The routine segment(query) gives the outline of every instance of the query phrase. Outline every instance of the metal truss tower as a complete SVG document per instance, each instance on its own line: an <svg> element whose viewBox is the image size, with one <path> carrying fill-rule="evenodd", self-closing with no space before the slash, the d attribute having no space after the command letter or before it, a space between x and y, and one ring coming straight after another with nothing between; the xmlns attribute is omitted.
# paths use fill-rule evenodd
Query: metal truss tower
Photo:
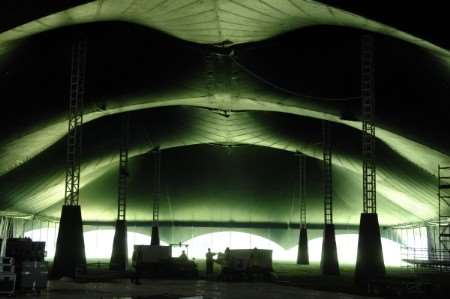
<svg viewBox="0 0 450 299"><path fill-rule="evenodd" d="M154 174L153 179L154 177L153 189L154 187L153 194L153 215L152 219L153 221L152 228L152 232L151 245L160 245L159 230L159 216L160 208L161 186L161 152L159 147L157 147L151 151L154 158Z"/></svg>
<svg viewBox="0 0 450 299"><path fill-rule="evenodd" d="M128 164L129 130L129 122L130 116L128 112L121 114L121 121L119 153L118 185L118 211L113 242L113 247L110 262L110 269L117 271L126 271L128 264L127 232L126 212L128 189L128 179L129 175Z"/></svg>
<svg viewBox="0 0 450 299"><path fill-rule="evenodd" d="M328 121L324 120L322 121L323 141L323 173L324 207L324 224L333 224L332 195L333 197L332 182L332 159L331 140L331 136L330 127Z"/></svg>
<svg viewBox="0 0 450 299"><path fill-rule="evenodd" d="M69 108L69 120L67 140L67 162L66 167L65 190L64 205L73 206L79 206L80 169L81 159L82 137L83 111L83 103L85 91L85 77L86 67L87 45L86 39L80 39L72 45L72 59L70 83Z"/></svg>
<svg viewBox="0 0 450 299"><path fill-rule="evenodd" d="M439 222L439 243L440 259L446 261L450 260L450 166L442 166L438 165L438 196L439 204L438 202Z"/></svg>
<svg viewBox="0 0 450 299"><path fill-rule="evenodd" d="M118 212L117 219L122 221L126 220L126 207L128 188L128 179L129 175L128 164L129 126L129 113L124 113L121 117L121 138L119 150L119 165L118 188Z"/></svg>
<svg viewBox="0 0 450 299"><path fill-rule="evenodd" d="M363 173L363 211L360 220L357 259L355 270L355 282L360 285L366 285L370 280L383 278L385 274L384 258L381 243L381 238L378 217L376 207L376 161L375 148L376 144L375 127L375 91L374 38L370 35L363 35L361 41L361 79L362 121L362 151Z"/></svg>
<svg viewBox="0 0 450 299"><path fill-rule="evenodd" d="M63 276L75 277L77 273L82 273L86 271L86 264L85 249L83 235L83 224L79 202L80 175L82 140L83 108L83 103L85 91L86 60L87 58L87 40L83 37L79 37L72 46L69 104L69 112L67 142L67 158L65 184L64 204L62 208L53 266L50 275L54 278L59 278Z"/></svg>
<svg viewBox="0 0 450 299"><path fill-rule="evenodd" d="M299 189L298 194L299 198L300 214L300 228L307 228L306 209L305 191L306 181L306 161L305 157L301 152L297 152L299 169Z"/></svg>
<svg viewBox="0 0 450 299"><path fill-rule="evenodd" d="M224 116L228 117L232 110L232 101L240 98L240 73L239 66L236 60L236 55L234 51L227 48L215 47L217 51L206 54L205 59L206 83L206 87L208 99L210 101L211 105L216 107L215 110L219 110ZM216 98L215 94L220 92L221 96Z"/></svg>
<svg viewBox="0 0 450 299"><path fill-rule="evenodd" d="M211 103L214 99L214 97L216 86L215 74L216 70L216 54L214 53L207 53L205 57L205 63L206 81L205 79L206 84L206 88L208 99Z"/></svg>
<svg viewBox="0 0 450 299"><path fill-rule="evenodd" d="M335 236L335 230L333 222L333 210L332 199L333 195L332 178L332 157L331 134L330 122L323 120L322 122L323 144L323 181L324 203L324 225L321 262L320 266L322 274L327 275L340 275Z"/></svg>
<svg viewBox="0 0 450 299"><path fill-rule="evenodd" d="M309 263L308 243L307 230L306 207L306 194L305 190L306 186L306 158L301 152L297 151L299 172L299 188L298 193L299 199L300 217L299 221L300 227L299 240L297 258L297 264L302 265L308 265Z"/></svg>
<svg viewBox="0 0 450 299"><path fill-rule="evenodd" d="M362 39L361 66L361 72L362 78L361 82L362 102L362 146L363 168L363 213L376 213L376 173L375 150L376 143L374 117L375 117L375 94L374 71L374 53L373 49L374 45L374 41L372 35L364 35Z"/></svg>
<svg viewBox="0 0 450 299"><path fill-rule="evenodd" d="M155 189L154 188L153 213L153 225L158 225L159 221L159 209L161 192L160 188L161 180L160 174L161 168L161 158L160 149L158 148L153 151L155 165L154 174L154 181L155 179L154 185L153 185Z"/></svg>

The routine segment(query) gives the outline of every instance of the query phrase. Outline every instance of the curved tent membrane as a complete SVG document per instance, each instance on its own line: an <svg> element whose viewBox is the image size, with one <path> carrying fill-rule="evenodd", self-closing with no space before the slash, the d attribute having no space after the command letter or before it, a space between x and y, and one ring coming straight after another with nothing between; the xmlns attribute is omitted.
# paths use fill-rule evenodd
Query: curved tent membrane
<svg viewBox="0 0 450 299"><path fill-rule="evenodd" d="M162 193L160 222L178 225L280 227L299 222L297 152L307 156L306 198L308 223L320 225L323 221L321 120L329 121L332 128L334 192L334 224L346 226L357 225L362 208L360 36L370 31L376 38L376 125L378 212L380 224L384 226L430 221L437 217L436 180L438 163L450 165L450 145L448 137L450 54L438 36L428 37L423 31L411 30L404 24L397 29L394 24L355 13L350 5L332 6L325 1L291 0L270 1L242 0L150 0L101 0L95 1L62 1L58 4L45 3L39 8L24 5L25 9L0 20L0 93L3 105L0 140L0 209L3 215L37 216L58 219L64 195L64 187L68 92L70 75L70 48L74 32L82 32L88 41L88 51L80 192L83 220L89 222L111 222L116 219L118 152L120 137L120 114L130 112L129 144L130 168L127 219L137 222L152 220L152 161L149 152L158 145L162 150ZM212 82L205 61L210 53L216 53Z"/></svg>

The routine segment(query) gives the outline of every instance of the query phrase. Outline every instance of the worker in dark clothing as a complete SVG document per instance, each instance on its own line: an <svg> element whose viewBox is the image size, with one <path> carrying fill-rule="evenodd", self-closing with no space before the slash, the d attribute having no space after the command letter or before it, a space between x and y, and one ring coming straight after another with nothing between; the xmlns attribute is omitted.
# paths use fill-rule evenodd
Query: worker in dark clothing
<svg viewBox="0 0 450 299"><path fill-rule="evenodd" d="M251 269L255 267L256 265L257 248L255 247L250 254L248 262L247 268Z"/></svg>
<svg viewBox="0 0 450 299"><path fill-rule="evenodd" d="M223 268L227 271L231 270L232 262L231 256L231 252L228 246L225 250L224 255L224 257Z"/></svg>
<svg viewBox="0 0 450 299"><path fill-rule="evenodd" d="M137 250L135 249L133 253L132 260L132 265L134 266L135 270L134 277L132 277L132 283L133 281L136 285L140 285L141 284L140 280L141 272L141 267L140 263L142 262L142 254L141 250Z"/></svg>
<svg viewBox="0 0 450 299"><path fill-rule="evenodd" d="M206 275L209 276L213 274L213 258L216 253L211 252L210 248L208 248L208 252L206 254Z"/></svg>
<svg viewBox="0 0 450 299"><path fill-rule="evenodd" d="M231 264L231 252L228 246L225 250L224 255L224 263L228 268Z"/></svg>
<svg viewBox="0 0 450 299"><path fill-rule="evenodd" d="M257 248L255 247L250 254L248 261L246 272L247 272L248 279L253 280L254 276L257 271L256 256L257 258Z"/></svg>
<svg viewBox="0 0 450 299"><path fill-rule="evenodd" d="M179 255L179 260L184 262L188 261L188 258L184 250L183 250L180 256Z"/></svg>
<svg viewBox="0 0 450 299"><path fill-rule="evenodd" d="M232 269L233 271L232 264L231 250L227 247L224 252L222 266L222 270L220 275L223 280L227 281L232 279Z"/></svg>

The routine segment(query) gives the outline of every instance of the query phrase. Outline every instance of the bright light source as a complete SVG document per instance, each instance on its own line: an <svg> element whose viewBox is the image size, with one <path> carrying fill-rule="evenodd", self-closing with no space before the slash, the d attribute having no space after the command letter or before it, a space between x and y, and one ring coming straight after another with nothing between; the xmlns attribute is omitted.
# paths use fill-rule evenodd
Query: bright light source
<svg viewBox="0 0 450 299"><path fill-rule="evenodd" d="M223 252L227 246L231 249L249 249L256 248L273 250L273 261L285 261L296 262L298 245L286 250L279 245L272 241L257 235L247 233L230 231L205 234L195 237L183 243L189 245L187 249L184 247L173 247L172 254L175 258L180 255L182 250L186 250L189 258L204 259L207 249L210 248L214 252ZM95 230L84 233L84 237L86 256L89 259L109 259L111 254L114 234L114 230L110 229L104 230ZM343 234L336 235L336 239L339 263L354 265L356 262L358 238L358 234ZM53 259L55 250L57 232L54 228L38 229L25 233L25 236L31 238L35 241L46 241L47 259ZM401 255L400 244L382 237L382 245L385 264L388 266L400 266L401 262ZM131 259L133 251L135 245L149 245L151 241L151 237L140 233L128 232L128 254ZM320 262L322 247L322 238L316 238L308 242L309 250L310 262ZM426 248L426 240L422 238L421 240L417 240L408 245L415 246L420 245L421 248ZM161 245L169 245L162 241L161 241Z"/></svg>
<svg viewBox="0 0 450 299"><path fill-rule="evenodd" d="M110 229L104 230L95 230L84 233L84 238L86 257L88 259L109 259L111 255L114 235L114 230ZM37 229L25 233L25 237L29 237L34 241L46 241L47 260L52 260L54 256L57 236L57 232L54 228ZM140 233L128 232L127 236L128 240L128 255L130 259L135 245L150 245L151 237ZM161 241L161 245L167 245L167 243Z"/></svg>
<svg viewBox="0 0 450 299"><path fill-rule="evenodd" d="M53 259L55 252L56 243L57 237L57 229L53 228L44 228L42 229L36 229L25 233L24 236L30 238L34 241L44 241L46 242L45 249L47 253L46 261L47 260L53 260Z"/></svg>
<svg viewBox="0 0 450 299"><path fill-rule="evenodd" d="M108 259L111 257L114 234L114 230L110 229L105 230L97 230L91 231L84 233L84 237L86 256L87 259ZM140 233L130 232L127 233L128 243L128 255L131 259L134 248L134 245L150 245L151 241L151 237ZM160 241L161 245L167 245L167 243Z"/></svg>
<svg viewBox="0 0 450 299"><path fill-rule="evenodd" d="M358 234L342 234L340 235L336 235L336 242L339 264L355 265L357 256L358 238ZM401 257L400 244L381 237L384 260L386 266L400 266L401 262ZM316 238L308 242L308 247L309 257L311 262L320 262L322 250L322 246L323 238ZM299 246L295 246L289 250L290 255L296 254Z"/></svg>
<svg viewBox="0 0 450 299"><path fill-rule="evenodd" d="M227 231L223 232L216 232L198 236L183 243L190 245L188 251L189 257L204 259L208 248L211 248L211 251L216 252L224 252L227 246L231 249L250 249L255 248L262 249L269 249L273 251L273 260L288 260L295 259L295 257L289 256L287 251L274 242L265 238L256 235L240 232Z"/></svg>

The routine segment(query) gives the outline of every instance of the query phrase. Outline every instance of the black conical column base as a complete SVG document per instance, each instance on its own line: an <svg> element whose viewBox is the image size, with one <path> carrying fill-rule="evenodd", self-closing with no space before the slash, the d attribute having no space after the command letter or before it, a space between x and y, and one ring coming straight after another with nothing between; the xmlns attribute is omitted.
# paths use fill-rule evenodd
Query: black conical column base
<svg viewBox="0 0 450 299"><path fill-rule="evenodd" d="M159 228L157 225L153 225L152 228L151 241L151 245L154 246L158 246L160 245Z"/></svg>
<svg viewBox="0 0 450 299"><path fill-rule="evenodd" d="M323 234L323 239L321 261L320 266L322 275L339 275L340 273L337 252L335 236L335 230L333 224L325 224Z"/></svg>
<svg viewBox="0 0 450 299"><path fill-rule="evenodd" d="M83 227L80 206L73 206L63 205L61 215L55 255L52 269L50 273L50 278L54 279L58 279L64 276L75 278L76 273L86 273L86 264L85 249L83 235Z"/></svg>
<svg viewBox="0 0 450 299"><path fill-rule="evenodd" d="M382 249L380 232L377 213L362 213L360 220L358 246L356 267L355 270L355 282L360 285L367 285L367 283L374 279L383 278L385 275L385 268Z"/></svg>
<svg viewBox="0 0 450 299"><path fill-rule="evenodd" d="M112 253L110 261L110 269L117 271L126 271L128 264L128 259L127 236L127 224L125 220L117 220L116 222Z"/></svg>
<svg viewBox="0 0 450 299"><path fill-rule="evenodd" d="M302 265L309 265L308 243L307 231L307 227L301 227L300 229L299 242L298 247L297 264Z"/></svg>

